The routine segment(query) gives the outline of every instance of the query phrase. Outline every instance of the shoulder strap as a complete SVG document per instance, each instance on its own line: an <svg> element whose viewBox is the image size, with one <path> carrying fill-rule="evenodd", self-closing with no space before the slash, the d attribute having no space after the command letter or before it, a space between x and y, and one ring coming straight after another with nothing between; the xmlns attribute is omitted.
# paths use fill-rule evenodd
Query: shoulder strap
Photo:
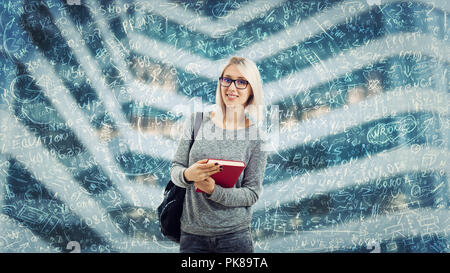
<svg viewBox="0 0 450 273"><path fill-rule="evenodd" d="M203 112L196 112L196 114L194 118L195 121L194 126L193 132L192 137L193 135L191 145L192 147L193 141L194 143L196 137L198 133L198 131L201 125L203 117Z"/></svg>

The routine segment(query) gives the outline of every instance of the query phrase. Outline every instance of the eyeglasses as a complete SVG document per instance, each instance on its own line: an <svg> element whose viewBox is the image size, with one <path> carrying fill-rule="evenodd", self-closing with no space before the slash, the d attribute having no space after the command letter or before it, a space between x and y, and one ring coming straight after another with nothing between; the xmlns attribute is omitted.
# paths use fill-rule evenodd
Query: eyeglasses
<svg viewBox="0 0 450 273"><path fill-rule="evenodd" d="M229 78L225 77L221 77L219 78L221 86L226 87L230 87L233 82L234 82L236 88L239 89L245 89L248 85L249 82L245 80L239 79L233 80Z"/></svg>

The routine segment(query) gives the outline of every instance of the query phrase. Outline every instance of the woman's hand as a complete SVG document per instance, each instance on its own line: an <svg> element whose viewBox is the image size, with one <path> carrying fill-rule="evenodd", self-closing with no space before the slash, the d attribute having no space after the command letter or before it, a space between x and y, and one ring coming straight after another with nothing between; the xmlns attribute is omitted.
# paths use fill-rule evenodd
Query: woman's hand
<svg viewBox="0 0 450 273"><path fill-rule="evenodd" d="M195 189L199 189L206 193L210 195L213 193L215 186L215 182L213 178L209 177L204 180L200 181L195 181L194 184Z"/></svg>
<svg viewBox="0 0 450 273"><path fill-rule="evenodd" d="M207 160L208 159L205 159L198 161L192 165L184 171L184 176L186 180L191 181L202 181L206 179L212 175L220 171L222 167L216 163L217 164L213 163L206 164Z"/></svg>

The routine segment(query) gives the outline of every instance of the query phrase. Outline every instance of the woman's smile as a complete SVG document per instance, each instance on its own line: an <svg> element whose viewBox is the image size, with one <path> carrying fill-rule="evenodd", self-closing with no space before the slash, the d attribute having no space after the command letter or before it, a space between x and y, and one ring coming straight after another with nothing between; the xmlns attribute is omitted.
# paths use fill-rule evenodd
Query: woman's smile
<svg viewBox="0 0 450 273"><path fill-rule="evenodd" d="M239 96L235 94L229 93L227 94L226 95L226 96L229 101L233 101L237 99Z"/></svg>

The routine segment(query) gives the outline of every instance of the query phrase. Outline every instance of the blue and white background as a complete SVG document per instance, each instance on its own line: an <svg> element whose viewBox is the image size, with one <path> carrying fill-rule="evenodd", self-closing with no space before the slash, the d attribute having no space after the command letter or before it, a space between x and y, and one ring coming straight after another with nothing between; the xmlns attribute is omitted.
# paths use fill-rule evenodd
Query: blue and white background
<svg viewBox="0 0 450 273"><path fill-rule="evenodd" d="M270 152L264 179L264 193L255 205L251 227L257 252L450 252L449 175L449 15L450 5L447 0L416 1L372 0L363 1L315 0L310 1L206 0L109 1L46 0L0 0L0 252L178 252L178 246L160 235L156 209L162 199L163 189L170 178L169 171L184 119L192 105L199 102L208 108L214 104L217 78L227 59L237 54L256 61L262 75L265 103L277 109L277 148Z"/></svg>

